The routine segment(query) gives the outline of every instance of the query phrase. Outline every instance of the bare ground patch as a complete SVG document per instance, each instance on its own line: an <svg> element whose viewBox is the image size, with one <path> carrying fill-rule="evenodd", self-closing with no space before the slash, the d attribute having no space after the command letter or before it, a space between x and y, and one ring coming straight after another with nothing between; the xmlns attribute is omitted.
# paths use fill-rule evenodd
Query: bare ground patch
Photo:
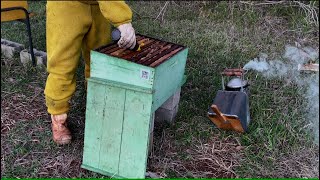
<svg viewBox="0 0 320 180"><path fill-rule="evenodd" d="M242 152L243 148L237 140L237 138L231 137L221 137L220 134L214 134L209 128L211 138L203 138L199 136L192 136L188 143L184 143L177 139L180 133L192 133L188 127L175 130L172 128L161 128L164 126L156 123L154 146L151 154L149 158L149 162L148 169L153 172L157 173L163 177L173 177L196 178L225 178L238 177L234 170L234 168L240 165L239 162L242 156ZM204 131L208 131L209 126L205 123L200 125ZM203 116L196 118L204 120Z"/></svg>

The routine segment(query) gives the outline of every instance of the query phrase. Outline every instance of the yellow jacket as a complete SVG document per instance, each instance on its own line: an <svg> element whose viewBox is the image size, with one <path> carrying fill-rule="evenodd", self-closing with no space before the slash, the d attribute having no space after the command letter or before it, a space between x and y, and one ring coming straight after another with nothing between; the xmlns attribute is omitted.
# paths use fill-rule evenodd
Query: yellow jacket
<svg viewBox="0 0 320 180"><path fill-rule="evenodd" d="M80 0L80 2L88 4L97 5L99 5L99 7L103 16L114 26L117 27L122 24L128 23L132 21L132 12L129 6L123 1L112 1L108 0L100 1L95 0L83 1Z"/></svg>
<svg viewBox="0 0 320 180"><path fill-rule="evenodd" d="M75 74L80 60L81 50L85 63L85 78L90 77L90 51L107 44L111 42L111 25L116 27L123 24L131 22L132 18L132 12L129 6L123 1L109 1L105 0L97 1L82 1L78 0L60 1L52 1L48 0L46 10L47 17L46 28L47 64L47 70L49 74L47 79L45 91L46 99L46 103L49 113L55 115L63 114L68 112L70 107L69 102L76 89L76 78Z"/></svg>

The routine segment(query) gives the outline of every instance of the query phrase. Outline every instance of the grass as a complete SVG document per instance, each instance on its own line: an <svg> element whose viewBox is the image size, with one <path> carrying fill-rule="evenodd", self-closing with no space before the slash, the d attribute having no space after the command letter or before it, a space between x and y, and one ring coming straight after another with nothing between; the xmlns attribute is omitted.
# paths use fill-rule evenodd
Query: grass
<svg viewBox="0 0 320 180"><path fill-rule="evenodd" d="M285 45L298 42L304 46L319 48L319 28L306 19L306 14L298 7L284 4L255 6L236 2L200 2L176 1L168 3L163 16L156 18L166 2L152 2L128 2L134 11L133 24L137 32L154 37L184 45L190 48L186 70L188 81L182 88L179 112L174 125L156 124L154 146L152 153L149 157L148 170L165 177L319 177L319 146L312 144L312 136L307 127L308 123L303 110L304 100L299 94L300 88L284 79L267 79L254 72L249 72L247 76L251 84L250 90L251 94L250 98L251 122L248 133L241 134L216 129L206 116L207 110L220 86L220 71L227 67L240 67L263 52L274 58L282 55ZM16 59L8 59L1 57L1 136L2 140L1 153L1 177L104 177L100 175L80 168L82 156L85 100L85 93L83 85L83 64L79 67L77 90L72 100L72 109L70 113L70 124L75 138L73 143L65 147L56 146L51 140L50 121L44 103L43 91L47 75L44 68L23 67ZM38 15L31 19L35 48L45 51L45 2L30 2L30 6ZM1 28L2 38L23 43L27 42L22 23L5 23Z"/></svg>

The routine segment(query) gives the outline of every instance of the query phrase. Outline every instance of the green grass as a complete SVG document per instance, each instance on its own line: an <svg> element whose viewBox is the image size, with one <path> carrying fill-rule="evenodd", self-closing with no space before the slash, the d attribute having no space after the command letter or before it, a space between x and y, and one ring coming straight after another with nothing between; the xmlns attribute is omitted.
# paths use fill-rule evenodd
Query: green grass
<svg viewBox="0 0 320 180"><path fill-rule="evenodd" d="M304 114L304 100L299 93L300 89L292 83L287 83L285 79L267 79L254 72L249 72L247 76L251 84L250 108L252 121L248 132L244 134L220 130L214 127L206 115L207 110L220 86L220 72L227 67L240 67L263 52L272 58L281 56L286 45L296 42L318 48L319 28L305 20L305 13L298 7L283 5L254 6L235 2L171 2L167 7L163 17L156 18L165 2L129 2L135 13L133 24L137 32L143 34L184 45L190 48L186 70L189 79L182 89L179 111L174 125L156 124L154 150L149 158L148 169L167 177L319 177L318 162L319 156L318 147L312 143L312 136L306 127L308 122ZM45 107L42 93L46 78L45 68L23 68L17 61L1 58L6 62L1 68L1 113L2 129L6 129L1 135L3 142L1 154L2 177L102 177L98 174L89 172L80 168L82 155L85 99L85 93L83 85L83 64L79 67L77 91L72 101L73 106L69 116L75 139L73 143L65 147L58 147L51 142L50 122ZM45 50L45 2L30 2L30 6L38 15L31 20L35 49ZM2 38L23 43L27 42L23 23L5 23L1 28ZM10 101L15 101L17 106L10 105ZM23 108L30 111L32 115L28 115ZM34 99L32 105L27 103ZM2 109L8 106L12 109Z"/></svg>

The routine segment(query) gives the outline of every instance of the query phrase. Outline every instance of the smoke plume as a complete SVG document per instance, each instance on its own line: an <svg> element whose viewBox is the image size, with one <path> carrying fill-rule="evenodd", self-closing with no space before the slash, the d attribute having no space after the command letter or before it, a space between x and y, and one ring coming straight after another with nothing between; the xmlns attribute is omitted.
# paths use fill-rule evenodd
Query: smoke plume
<svg viewBox="0 0 320 180"><path fill-rule="evenodd" d="M319 51L310 47L306 47L302 48L298 46L291 46L287 45L285 49L285 52L282 58L283 61L277 60L268 60L268 56L265 54L260 54L259 57L252 60L246 64L243 68L246 70L253 70L261 73L264 77L269 78L280 78L284 77L290 80L303 89L299 92L301 96L305 98L307 102L307 106L305 106L306 117L308 120L312 130L314 133L314 139L316 144L319 144L319 73L304 74L298 71L298 65L307 63L311 60L312 61L319 61ZM287 63L284 63L285 59Z"/></svg>

